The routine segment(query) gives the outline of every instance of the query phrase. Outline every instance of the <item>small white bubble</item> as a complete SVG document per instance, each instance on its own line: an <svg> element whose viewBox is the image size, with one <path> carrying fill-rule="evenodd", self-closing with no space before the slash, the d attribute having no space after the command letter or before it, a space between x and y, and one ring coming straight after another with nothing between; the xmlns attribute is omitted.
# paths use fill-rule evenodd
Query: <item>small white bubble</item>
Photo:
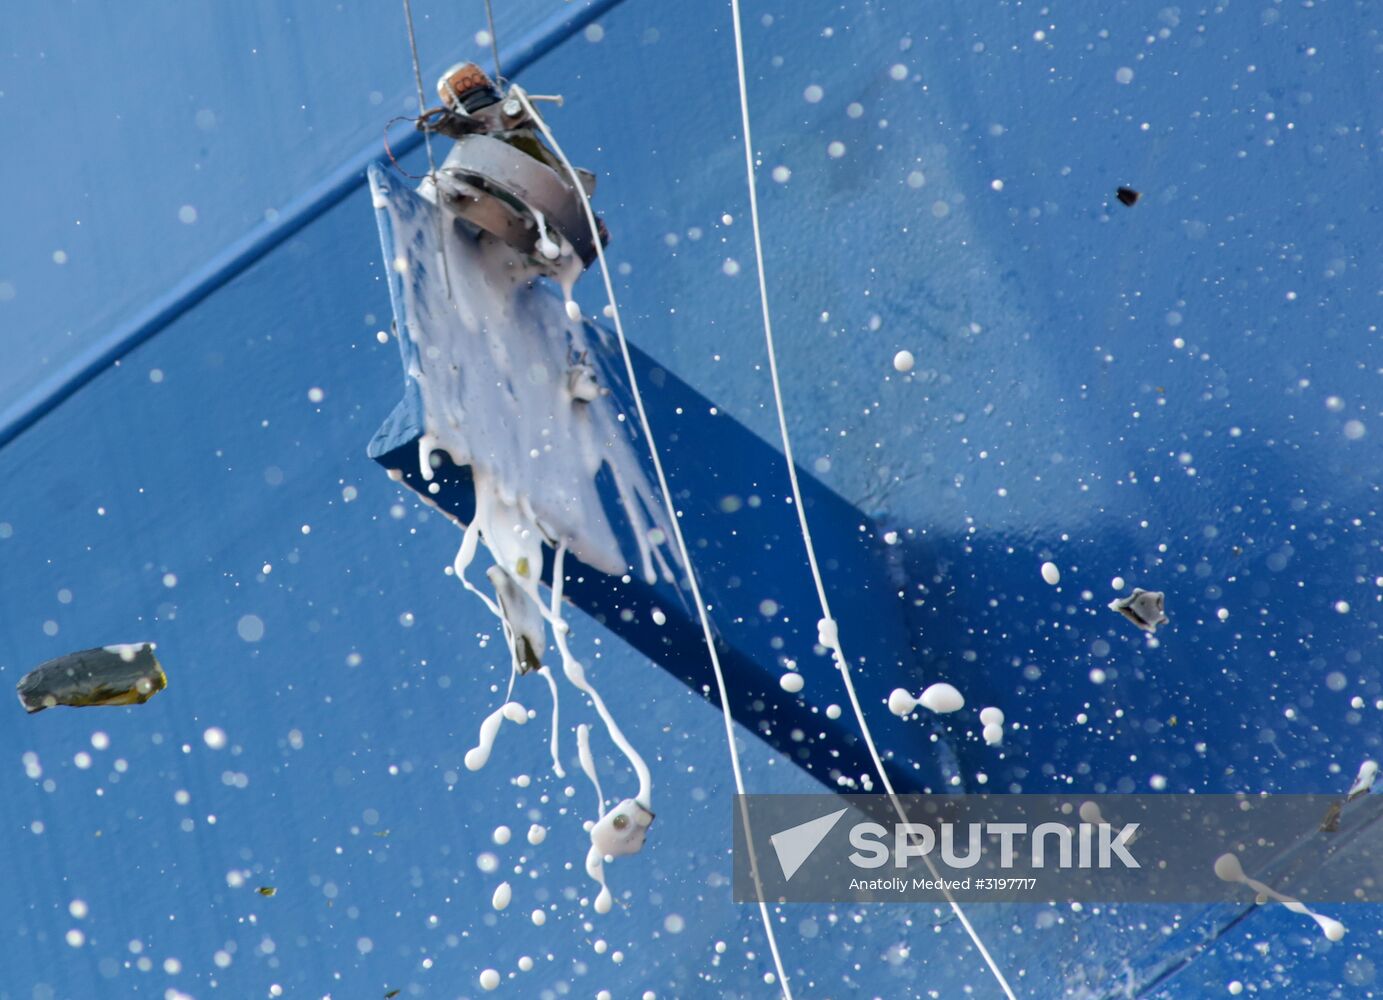
<svg viewBox="0 0 1383 1000"><path fill-rule="evenodd" d="M227 736L224 730L218 727L213 726L208 728L204 731L203 738L207 747L214 750L223 750L227 743Z"/></svg>
<svg viewBox="0 0 1383 1000"><path fill-rule="evenodd" d="M1134 71L1129 67L1121 67L1116 71L1115 78L1118 83L1125 85L1131 83L1134 77Z"/></svg>
<svg viewBox="0 0 1383 1000"><path fill-rule="evenodd" d="M179 221L185 224L192 224L196 222L198 218L198 213L195 207L191 205L184 205L179 208L178 213Z"/></svg>
<svg viewBox="0 0 1383 1000"><path fill-rule="evenodd" d="M824 91L822 87L813 83L804 89L804 99L809 103L813 104L818 103L823 99Z"/></svg>
<svg viewBox="0 0 1383 1000"><path fill-rule="evenodd" d="M237 632L242 640L250 643L259 642L265 634L265 627L263 622L257 615L248 614L241 617L237 624Z"/></svg>
<svg viewBox="0 0 1383 1000"><path fill-rule="evenodd" d="M782 689L789 693L798 693L802 691L804 686L804 679L800 673L792 672L787 672L782 675L779 682Z"/></svg>

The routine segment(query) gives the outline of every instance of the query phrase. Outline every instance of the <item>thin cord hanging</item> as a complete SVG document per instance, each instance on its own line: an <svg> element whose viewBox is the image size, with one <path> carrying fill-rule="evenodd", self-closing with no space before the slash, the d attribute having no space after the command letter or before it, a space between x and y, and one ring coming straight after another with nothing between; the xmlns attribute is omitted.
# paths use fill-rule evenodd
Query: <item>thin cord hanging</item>
<svg viewBox="0 0 1383 1000"><path fill-rule="evenodd" d="M823 637L832 639L829 644L874 766L901 822L907 823L908 819L883 765L854 686L848 662L841 647L836 624L831 612L802 497L786 417L778 369L767 288L756 187L756 175L751 134L740 5L739 0L731 0L749 201L763 324L771 378L783 450L802 537L816 589L823 621ZM982 956L1008 1000L1016 1000L1013 990L956 899L942 886L951 909ZM940 882L940 877L929 856L923 856L930 872Z"/></svg>
<svg viewBox="0 0 1383 1000"><path fill-rule="evenodd" d="M490 44L495 70L495 83L502 88L503 75L502 73L493 11L492 0L485 0L485 6Z"/></svg>
<svg viewBox="0 0 1383 1000"><path fill-rule="evenodd" d="M419 116L425 115L427 111L411 8L411 0L403 0L403 5L415 81ZM453 297L446 251L445 231L442 212L438 211L437 216L438 246L448 302ZM434 196L440 209L441 192L437 182L436 168L429 128L423 127L423 133L429 167L429 176L432 182Z"/></svg>
<svg viewBox="0 0 1383 1000"><path fill-rule="evenodd" d="M727 689L708 614L651 428L647 416L624 330L596 218L580 178L549 128L533 106L524 90L515 84L512 89L565 168L580 199L592 234L614 324L642 431L645 436L673 533L698 612L717 687L735 783L750 856L749 860L763 925L783 996L787 1000L792 1000L790 981L785 971L760 881L744 797L746 793L734 732Z"/></svg>

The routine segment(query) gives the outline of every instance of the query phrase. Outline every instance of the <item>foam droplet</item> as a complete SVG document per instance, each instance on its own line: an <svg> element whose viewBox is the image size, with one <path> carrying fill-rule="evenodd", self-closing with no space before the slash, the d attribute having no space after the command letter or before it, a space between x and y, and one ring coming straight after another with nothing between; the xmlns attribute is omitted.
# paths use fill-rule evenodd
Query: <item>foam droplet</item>
<svg viewBox="0 0 1383 1000"><path fill-rule="evenodd" d="M1005 720L1005 716L1002 710L996 707L989 706L982 709L979 716L981 723L986 726L993 725L1002 726Z"/></svg>
<svg viewBox="0 0 1383 1000"><path fill-rule="evenodd" d="M947 683L941 682L931 685L923 691L918 701L923 707L939 714L945 714L954 712L964 707L964 699L960 692L953 686Z"/></svg>
<svg viewBox="0 0 1383 1000"><path fill-rule="evenodd" d="M833 619L823 618L818 621L818 643L822 646L833 649L837 647L839 643L837 622Z"/></svg>
<svg viewBox="0 0 1383 1000"><path fill-rule="evenodd" d="M492 968L487 968L480 973L479 980L479 984L485 991L491 991L497 988L500 983L500 975L498 971Z"/></svg>
<svg viewBox="0 0 1383 1000"><path fill-rule="evenodd" d="M1224 881L1231 882L1242 882L1246 877L1238 858L1232 853L1226 853L1217 858L1214 864L1214 870L1217 877Z"/></svg>
<svg viewBox="0 0 1383 1000"><path fill-rule="evenodd" d="M794 672L787 672L781 676L779 682L782 689L789 693L797 693L803 690L804 684L804 679L801 674Z"/></svg>
<svg viewBox="0 0 1383 1000"><path fill-rule="evenodd" d="M501 883L495 890L492 897L492 905L495 910L502 911L508 907L512 898L512 890L510 885L507 881Z"/></svg>
<svg viewBox="0 0 1383 1000"><path fill-rule="evenodd" d="M891 692L888 701L889 710L894 714L900 717L905 717L910 714L916 709L917 701L906 689L898 688Z"/></svg>
<svg viewBox="0 0 1383 1000"><path fill-rule="evenodd" d="M895 354L893 361L893 365L896 370L901 373L905 373L909 372L914 368L915 362L914 355L909 351L905 350L901 350Z"/></svg>
<svg viewBox="0 0 1383 1000"><path fill-rule="evenodd" d="M572 322L581 322L583 317L580 307L574 300L568 299L565 303L566 314Z"/></svg>
<svg viewBox="0 0 1383 1000"><path fill-rule="evenodd" d="M1041 569L1041 574L1044 581L1049 585L1054 586L1058 585L1061 579L1061 574L1059 569L1054 562L1047 561L1042 564Z"/></svg>

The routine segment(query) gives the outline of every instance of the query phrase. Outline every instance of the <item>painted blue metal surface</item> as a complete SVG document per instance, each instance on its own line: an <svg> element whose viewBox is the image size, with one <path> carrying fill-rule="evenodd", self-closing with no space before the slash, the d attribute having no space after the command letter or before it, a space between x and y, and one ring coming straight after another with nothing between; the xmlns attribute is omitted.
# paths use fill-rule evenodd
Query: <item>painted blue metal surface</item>
<svg viewBox="0 0 1383 1000"><path fill-rule="evenodd" d="M1333 789L1379 749L1377 639L1378 329L1379 16L1369 3L1049 6L873 3L750 7L747 43L775 313L800 460L829 488L904 540L892 553L919 661L1016 721L1002 756L981 748L962 719L951 738L983 765L989 788L1177 789ZM498 638L441 571L456 540L359 452L399 392L395 359L372 339L389 311L366 197L349 193L0 449L0 675L11 679L52 654L117 639L157 639L171 687L142 709L19 717L0 732L4 854L17 860L0 913L1 997L268 995L474 995L476 970L534 953L539 967L506 991L761 995L765 964L754 915L729 906L723 885L727 775L714 711L589 621L635 740L656 748L665 809L648 854L611 871L629 906L589 932L562 893L584 891L563 847L581 835L560 785L508 783L545 768L539 739L506 740L504 772L464 777L459 761L502 673ZM315 15L260 41L282 12L193 4L146 19L38 6L9 21L0 122L33 145L0 166L16 204L0 246L0 325L6 373L43 371L62 346L129 316L355 154L412 92L396 11ZM526 86L568 94L553 122L576 161L597 168L631 333L646 352L765 441L774 436L756 317L727 26L721 10L629 2L524 71ZM1119 906L973 914L1025 995L1218 995L1231 980L1297 997L1367 995L1378 988L1368 948L1383 924L1374 908L1344 908L1351 935L1332 946L1288 913L1186 914ZM786 956L808 994L989 995L989 984L954 926L928 912L785 910ZM496 824L525 828L533 808L555 827L521 906L487 915L488 878L478 868ZM1167 592L1172 623L1153 648L1104 608L1113 575ZM440 4L422 37L431 70L467 54L481 11ZM748 739L753 788L813 788L786 758ZM87 96L86 130L51 127L54 95L70 94L83 66L107 82ZM280 889L271 900L225 884L232 868ZM205 157L190 139L202 107L216 115ZM200 741L206 725L226 728L232 747L217 754ZM920 359L908 379L888 367L903 346ZM619 966L589 948L597 934L628 956ZM1119 182L1145 192L1131 210L1111 199ZM526 915L540 903L560 910L536 933ZM1060 591L1037 575L1048 557L1063 568ZM239 637L245 614L265 623L258 643Z"/></svg>
<svg viewBox="0 0 1383 1000"><path fill-rule="evenodd" d="M189 274L167 269L180 266L184 258L165 254L166 227L152 226L149 246L131 248L130 254L152 266L141 267L138 279L156 289L164 282L172 287L157 292L146 306L115 302L103 281L100 307L113 328L92 326L91 305L82 298L91 291L80 281L75 284L76 297L56 309L41 297L20 296L16 289L39 263L28 259L18 275L7 276L1 300L18 303L11 318L9 352L14 361L0 380L0 448L114 362L166 326L360 186L367 165L378 157L378 145L373 141L343 162L321 161L316 145L299 148L310 183L292 194L282 208L267 209L262 220L242 231L235 220L223 219L204 246L219 247L204 264ZM623 0L588 0L580 5L566 5L522 34L517 44L506 48L501 57L509 72L520 73L543 55L614 7ZM400 156L419 147L423 139L408 121L393 121L383 129L385 143ZM51 331L41 338L38 350L26 348L17 331L34 322L48 332L66 322L80 324L67 332L68 342L57 348ZM219 127L215 112L206 107L193 116L198 128L208 132ZM61 212L65 206L38 200L26 208L34 212ZM327 114L326 125L355 124L353 116ZM72 254L64 248L54 252L52 262L67 266ZM359 71L344 59L333 66L337 72ZM281 172L266 177L266 183L282 185L285 179ZM193 204L191 214L179 218L189 226L199 219ZM333 81L317 80L315 86L332 94ZM369 96L371 104L383 104L383 95L373 90ZM416 98L403 98L408 112L416 113ZM64 189L66 179L51 179L54 190ZM348 131L349 141L359 141L358 127ZM363 50L374 56L381 54L372 45ZM156 175L148 183L154 187L164 179ZM65 67L75 75L79 66ZM362 36L374 43L373 33Z"/></svg>

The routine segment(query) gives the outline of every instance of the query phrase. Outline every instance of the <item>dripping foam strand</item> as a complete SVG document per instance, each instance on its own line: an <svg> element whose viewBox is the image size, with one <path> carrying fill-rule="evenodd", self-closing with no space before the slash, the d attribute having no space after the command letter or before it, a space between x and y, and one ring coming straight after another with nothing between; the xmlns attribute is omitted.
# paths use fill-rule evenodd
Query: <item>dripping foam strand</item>
<svg viewBox="0 0 1383 1000"><path fill-rule="evenodd" d="M749 203L763 327L780 434L798 520L821 610L820 637L829 648L839 671L874 766L901 821L907 823L907 816L886 772L853 684L850 669L839 640L837 624L831 613L802 498L787 424L774 342L762 243L748 99L743 38L739 0L731 0L731 6ZM948 904L983 959L1008 1000L1017 1000L1006 978L956 899L943 887ZM929 857L924 856L931 875L940 883L940 877Z"/></svg>
<svg viewBox="0 0 1383 1000"><path fill-rule="evenodd" d="M706 607L677 514L639 388L596 218L578 174L548 126L533 106L524 89L515 85L512 90L551 146L566 170L580 199L594 242L610 309L641 427L646 438L674 539L697 608L704 639L716 682L736 790L740 797L740 815L745 828L750 864L762 923L777 974L781 991L786 1000L792 1000L791 986L785 970L762 888L757 861L750 832L747 808L744 804L745 787L735 738L728 694Z"/></svg>
<svg viewBox="0 0 1383 1000"><path fill-rule="evenodd" d="M402 275L403 331L416 348L408 368L423 401L425 433L419 437L419 470L425 483L435 481L433 458L438 451L471 470L476 504L452 565L452 573L500 621L512 665L503 705L482 723L479 744L466 757L472 771L487 763L502 721L519 722L512 699L518 674L537 668L554 698L550 749L554 774L564 776L559 750L559 698L552 670L541 662L549 627L567 679L590 699L613 740L639 778L639 802L649 819L652 785L650 769L625 736L571 649L561 604L565 552L571 551L593 568L618 576L631 569L650 583L677 579L661 549L669 535L660 504L619 412L575 391L573 372L594 380L588 329L535 285L539 270L500 240L448 231L450 254L429 254L430 212L440 212L432 185L423 184L416 200L392 201L387 180L373 176L375 198L391 216L396 272ZM606 511L598 481L612 483L635 550L627 553ZM493 598L474 585L467 573L482 543L495 563L486 574L496 589ZM550 607L539 592L545 544L554 548L556 582ZM428 262L447 268L453 295L444 298ZM578 261L562 270L560 278L567 299L580 267ZM558 249L574 259L568 244Z"/></svg>

